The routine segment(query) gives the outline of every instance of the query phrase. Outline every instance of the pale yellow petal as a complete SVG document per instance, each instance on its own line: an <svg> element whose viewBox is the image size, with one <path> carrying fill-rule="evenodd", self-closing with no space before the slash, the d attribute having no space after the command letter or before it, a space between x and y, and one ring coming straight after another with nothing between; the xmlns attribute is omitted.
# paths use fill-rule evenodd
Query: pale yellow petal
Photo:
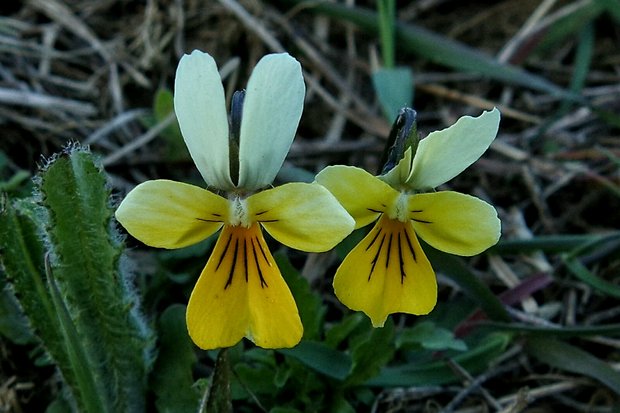
<svg viewBox="0 0 620 413"><path fill-rule="evenodd" d="M281 167L293 140L302 114L305 92L305 88L301 66L297 60L285 53L266 55L258 62L251 75L247 87L240 130L239 165L239 187L249 190L256 190L270 185Z"/></svg>
<svg viewBox="0 0 620 413"><path fill-rule="evenodd" d="M482 156L495 138L498 130L500 119L500 113L496 108L491 111L486 111L476 118L469 116L462 117L453 125L440 131L433 132L420 142L413 160L412 172L407 183L410 188L417 189L434 188L450 180L459 174Z"/></svg>
<svg viewBox="0 0 620 413"><path fill-rule="evenodd" d="M228 201L220 196L196 186L168 180L155 180L144 182L132 190L124 199L116 212L116 218L131 235L149 246L172 249L179 248L194 244L206 238L216 232L222 226L228 215Z"/></svg>
<svg viewBox="0 0 620 413"><path fill-rule="evenodd" d="M390 313L428 314L434 307L437 300L437 286L434 272L417 239L410 222L403 222L390 219L383 215L372 230L347 256L337 271L333 284L336 295L341 302L352 310L361 311L368 315L374 327L381 327Z"/></svg>
<svg viewBox="0 0 620 413"><path fill-rule="evenodd" d="M321 252L331 249L351 233L354 228L354 221L331 193L321 185L304 183L290 183L278 187L260 192L251 196L247 200L248 209L252 220L260 222L268 233L283 244L293 248L309 252Z"/></svg>
<svg viewBox="0 0 620 413"><path fill-rule="evenodd" d="M197 346L204 349L212 349L232 346L246 336L257 345L264 348L287 348L296 345L303 335L303 329L294 300L274 260L269 251L258 225L254 224L251 228L225 226L207 263L191 295L186 314L187 325L190 336Z"/></svg>
<svg viewBox="0 0 620 413"><path fill-rule="evenodd" d="M316 177L316 181L328 189L338 200L355 220L357 228L365 226L377 219L398 197L399 193L382 180L359 168L348 166L331 166L322 170Z"/></svg>
<svg viewBox="0 0 620 413"><path fill-rule="evenodd" d="M382 180L394 188L397 188L406 182L409 178L411 174L412 170L412 160L413 162L412 149L408 147L405 152L403 157L396 166L385 174L378 177Z"/></svg>
<svg viewBox="0 0 620 413"><path fill-rule="evenodd" d="M450 253L465 256L475 255L485 250L496 243L500 237L501 223L493 206L475 197L451 191L442 191L434 193L416 194L409 198L410 217L416 232L422 239L435 248Z"/></svg>
<svg viewBox="0 0 620 413"><path fill-rule="evenodd" d="M178 66L175 79L174 104L175 111L183 137L193 160L204 179L209 185L220 189L231 190L234 186L230 176L229 163L229 133L228 118L225 103L224 90L215 61L208 53L195 50L189 55L184 55L181 59Z"/></svg>

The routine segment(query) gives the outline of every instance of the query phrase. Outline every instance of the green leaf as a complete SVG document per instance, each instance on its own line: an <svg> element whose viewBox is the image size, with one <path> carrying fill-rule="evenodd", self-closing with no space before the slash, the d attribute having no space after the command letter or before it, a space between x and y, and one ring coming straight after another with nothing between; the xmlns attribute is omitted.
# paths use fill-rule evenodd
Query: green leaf
<svg viewBox="0 0 620 413"><path fill-rule="evenodd" d="M154 112L156 120L160 122L166 118L169 114L174 112L173 94L170 90L162 88L157 91L155 96L154 105ZM176 130L178 130L178 137L181 138L180 128Z"/></svg>
<svg viewBox="0 0 620 413"><path fill-rule="evenodd" d="M392 358L395 352L394 337L394 324L390 317L383 328L371 328L369 332L356 338L356 340L350 346L352 362L351 370L345 382L349 385L359 384L377 375L382 367L384 367Z"/></svg>
<svg viewBox="0 0 620 413"><path fill-rule="evenodd" d="M620 394L620 374L607 363L595 357L591 354L567 343L558 340L547 338L537 337L528 339L525 348L527 352L542 362L559 369L594 378L602 383L618 394Z"/></svg>
<svg viewBox="0 0 620 413"><path fill-rule="evenodd" d="M314 339L319 336L323 322L324 315L326 310L322 303L321 299L317 294L313 293L308 282L291 264L286 254L282 252L277 252L274 256L282 275L289 287L297 305L304 328L304 339Z"/></svg>
<svg viewBox="0 0 620 413"><path fill-rule="evenodd" d="M66 413L71 411L71 407L67 401L61 398L58 398L48 405L48 406L45 411L45 413Z"/></svg>
<svg viewBox="0 0 620 413"><path fill-rule="evenodd" d="M356 409L347 401L343 395L338 393L339 394L334 395L332 399L329 407L329 411L335 413L355 413Z"/></svg>
<svg viewBox="0 0 620 413"><path fill-rule="evenodd" d="M606 11L610 17L614 20L617 25L620 24L620 8L618 8L618 5L617 0L599 0L600 3L604 3L605 7L606 7Z"/></svg>
<svg viewBox="0 0 620 413"><path fill-rule="evenodd" d="M288 407L275 407L271 409L270 408L269 413L299 413L301 412L297 409Z"/></svg>
<svg viewBox="0 0 620 413"><path fill-rule="evenodd" d="M24 344L33 343L35 339L28 325L28 321L22 312L13 293L5 286L0 292L0 334L17 344Z"/></svg>
<svg viewBox="0 0 620 413"><path fill-rule="evenodd" d="M464 341L455 338L453 333L446 329L437 326L432 322L420 322L413 327L405 330L397 337L397 345L399 347L414 344L420 345L422 348L432 350L451 350L465 351L467 347Z"/></svg>
<svg viewBox="0 0 620 413"><path fill-rule="evenodd" d="M179 125L177 121L173 121L170 125L163 129L160 134L166 140L170 159L175 160L190 159L190 156L181 133ZM174 110L173 95L171 91L167 89L159 89L156 94L153 107L154 117L154 123L160 123L166 121L166 119L174 114Z"/></svg>
<svg viewBox="0 0 620 413"><path fill-rule="evenodd" d="M371 386L388 387L399 387L440 385L456 382L462 379L456 376L452 368L444 361L435 361L422 364L408 364L396 367L387 367L382 370L379 375L365 383ZM502 333L492 333L482 338L478 345L474 346L468 351L455 355L452 359L461 366L472 374L476 374L487 369L488 365L503 353L510 340L511 335Z"/></svg>
<svg viewBox="0 0 620 413"><path fill-rule="evenodd" d="M160 317L158 324L159 347L158 356L154 366L151 382L151 387L156 396L156 406L159 413L173 413L196 412L198 408L199 396L192 387L194 382L192 373L192 369L197 360L193 346L188 336L185 321L185 306L180 304L173 304L166 309Z"/></svg>
<svg viewBox="0 0 620 413"><path fill-rule="evenodd" d="M324 341L329 347L336 348L350 335L364 323L366 322L365 316L358 312L354 312L343 317L340 322L327 331L326 336Z"/></svg>
<svg viewBox="0 0 620 413"><path fill-rule="evenodd" d="M64 345L72 371L75 376L78 389L84 410L89 413L106 412L112 412L111 406L111 401L107 399L107 394L98 387L87 356L87 352L85 347L79 336L74 323L61 295L52 272L46 262L46 272L49 289L58 319L58 324L60 333L64 341Z"/></svg>
<svg viewBox="0 0 620 413"><path fill-rule="evenodd" d="M372 73L372 80L374 88L382 108L384 115L388 121L394 120L402 107L411 107L413 100L413 75L411 69L404 67L398 67L396 68L382 68Z"/></svg>
<svg viewBox="0 0 620 413"><path fill-rule="evenodd" d="M43 343L49 354L59 367L65 380L71 388L75 389L77 385L75 376L71 368L59 327L59 321L55 313L55 309L45 281L43 256L46 248L40 234L46 218L43 210L39 208L34 199L15 200L11 201L4 196L0 195L0 249L0 262L15 295L35 334ZM81 406L81 399L79 393L74 393L77 403Z"/></svg>
<svg viewBox="0 0 620 413"><path fill-rule="evenodd" d="M342 381L349 375L352 367L352 361L349 356L339 351L335 350L320 342L308 341L304 340L294 348L290 349L281 349L277 351L284 355L292 357L314 370L326 376Z"/></svg>
<svg viewBox="0 0 620 413"><path fill-rule="evenodd" d="M119 235L113 225L112 218L113 211L109 204L109 193L104 172L87 149L74 145L67 148L64 153L53 158L40 172L39 189L50 218L48 230L52 255L51 265L63 300L85 349L90 368L97 384L97 391L109 402L108 411L142 411L145 407L146 376L151 364L152 336L138 310L138 298L133 290L127 273L120 270L122 247Z"/></svg>

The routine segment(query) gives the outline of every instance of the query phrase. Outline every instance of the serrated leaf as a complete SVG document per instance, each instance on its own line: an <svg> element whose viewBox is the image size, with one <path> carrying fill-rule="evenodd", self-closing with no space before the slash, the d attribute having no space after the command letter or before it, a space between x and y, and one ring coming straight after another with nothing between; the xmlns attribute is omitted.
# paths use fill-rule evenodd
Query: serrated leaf
<svg viewBox="0 0 620 413"><path fill-rule="evenodd" d="M54 157L40 172L39 189L50 218L48 230L52 255L51 265L64 303L70 314L80 340L87 352L87 358L98 388L97 392L109 402L108 411L142 411L145 407L146 376L151 360L151 335L138 311L138 300L126 273L119 270L122 247L119 236L112 224L112 210L109 204L109 192L106 186L106 176L89 151L79 146L69 146L62 155Z"/></svg>
<svg viewBox="0 0 620 413"><path fill-rule="evenodd" d="M60 332L58 320L45 280L43 258L46 247L41 236L42 228L45 224L45 216L37 205L34 199L12 200L2 196L0 210L0 262L15 295L35 334L42 342L54 361L58 364L64 378L71 388L75 389L77 385ZM77 403L82 403L79 393L74 393Z"/></svg>
<svg viewBox="0 0 620 413"><path fill-rule="evenodd" d="M62 336L67 355L72 371L75 376L78 390L83 406L84 411L91 413L100 412L111 412L110 406L112 401L106 399L107 395L98 388L88 359L86 349L76 330L75 325L59 291L55 280L46 260L46 271L48 286L57 317L58 321L59 330Z"/></svg>

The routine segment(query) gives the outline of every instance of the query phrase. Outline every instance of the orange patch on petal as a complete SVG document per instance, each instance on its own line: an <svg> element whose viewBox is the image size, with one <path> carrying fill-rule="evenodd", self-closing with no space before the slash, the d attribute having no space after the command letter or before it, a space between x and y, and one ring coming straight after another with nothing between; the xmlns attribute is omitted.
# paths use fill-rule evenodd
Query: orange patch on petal
<svg viewBox="0 0 620 413"><path fill-rule="evenodd" d="M400 312L414 314L427 314L435 307L437 296L437 286L434 272L419 243L410 221L402 222L382 215L373 229L347 256L339 268L334 279L335 293L342 303L353 310L362 311L368 315L376 328L382 326L389 314Z"/></svg>
<svg viewBox="0 0 620 413"><path fill-rule="evenodd" d="M201 348L208 349L232 346L244 337L251 339L256 345L266 348L292 347L300 341L303 331L295 302L268 248L259 225L255 223L248 228L240 226L225 226L207 263L198 280L190 298L186 316L189 333L193 341Z"/></svg>

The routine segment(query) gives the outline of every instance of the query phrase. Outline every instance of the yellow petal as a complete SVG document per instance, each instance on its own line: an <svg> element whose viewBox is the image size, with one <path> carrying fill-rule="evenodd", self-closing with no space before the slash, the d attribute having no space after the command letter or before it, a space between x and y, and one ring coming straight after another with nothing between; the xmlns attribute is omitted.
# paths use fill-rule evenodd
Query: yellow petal
<svg viewBox="0 0 620 413"><path fill-rule="evenodd" d="M228 201L220 196L201 188L192 185L166 180L145 181L132 190L124 199L116 212L116 218L131 235L150 246L170 249L183 247L194 244L206 238L216 232L222 226L228 215Z"/></svg>
<svg viewBox="0 0 620 413"><path fill-rule="evenodd" d="M264 240L259 225L255 223L250 228L225 226L208 261L195 286L190 298L186 315L188 331L193 341L202 349L211 349L233 346L245 336L262 348L284 348L293 347L301 340L303 329L294 300Z"/></svg>
<svg viewBox="0 0 620 413"><path fill-rule="evenodd" d="M283 244L299 250L311 252L321 252L331 249L351 233L354 227L354 221L328 190L318 184L298 183L290 183L268 190L263 191L246 198L251 220L260 222L270 235Z"/></svg>
<svg viewBox="0 0 620 413"><path fill-rule="evenodd" d="M414 314L427 314L434 308L437 298L437 286L434 272L417 239L410 222L404 222L390 219L383 214L372 231L349 253L337 271L333 284L336 295L341 302L352 310L361 311L368 315L374 327L382 327L389 314L400 312Z"/></svg>
<svg viewBox="0 0 620 413"><path fill-rule="evenodd" d="M398 198L399 193L386 183L362 169L349 166L331 166L322 170L316 177L316 181L327 188L338 200L355 220L357 228L363 227L376 220L383 211Z"/></svg>
<svg viewBox="0 0 620 413"><path fill-rule="evenodd" d="M496 243L500 237L501 223L493 206L475 197L451 191L444 191L440 192L411 195L409 199L410 217L416 232L421 238L435 248L450 253L465 256L475 255L485 250Z"/></svg>

